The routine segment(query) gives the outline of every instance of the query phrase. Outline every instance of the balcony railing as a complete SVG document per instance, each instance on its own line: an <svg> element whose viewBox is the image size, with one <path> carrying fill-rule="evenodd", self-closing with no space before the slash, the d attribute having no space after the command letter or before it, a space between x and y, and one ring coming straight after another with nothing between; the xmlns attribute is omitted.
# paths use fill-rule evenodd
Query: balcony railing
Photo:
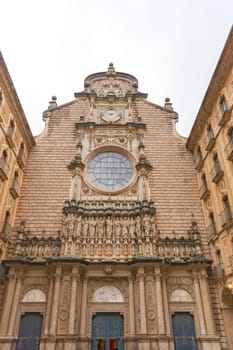
<svg viewBox="0 0 233 350"><path fill-rule="evenodd" d="M225 276L224 265L225 264L221 263L218 264L212 267L214 268L212 269L214 278L218 280L223 278Z"/></svg>
<svg viewBox="0 0 233 350"><path fill-rule="evenodd" d="M224 108L220 108L216 116L217 121L219 126L224 126L228 121L230 117L232 109L232 106L229 106L228 102L226 101L224 101Z"/></svg>
<svg viewBox="0 0 233 350"><path fill-rule="evenodd" d="M15 199L19 197L20 193L20 187L18 181L15 179L14 178L12 185L10 189L10 192Z"/></svg>
<svg viewBox="0 0 233 350"><path fill-rule="evenodd" d="M12 234L12 228L10 224L6 222L2 223L0 227L1 227L1 231L0 232L1 232L0 237L5 240L9 240Z"/></svg>
<svg viewBox="0 0 233 350"><path fill-rule="evenodd" d="M206 232L207 230L207 235L208 239L210 239L217 233L216 226L214 223L212 223L207 227Z"/></svg>
<svg viewBox="0 0 233 350"><path fill-rule="evenodd" d="M3 158L1 158L0 161L0 177L2 181L4 181L8 179L9 171L10 170L5 159Z"/></svg>
<svg viewBox="0 0 233 350"><path fill-rule="evenodd" d="M212 182L216 183L221 179L223 175L223 171L219 162L216 162L214 166L211 170L210 175L211 173Z"/></svg>
<svg viewBox="0 0 233 350"><path fill-rule="evenodd" d="M203 164L203 158L201 153L197 153L195 160L195 168L196 170L200 170Z"/></svg>
<svg viewBox="0 0 233 350"><path fill-rule="evenodd" d="M205 184L204 182L200 188L200 197L201 199L205 199L209 196L210 192L208 188L206 182Z"/></svg>
<svg viewBox="0 0 233 350"><path fill-rule="evenodd" d="M226 158L229 160L233 161L233 139L231 139L227 145L224 150L225 152Z"/></svg>
<svg viewBox="0 0 233 350"><path fill-rule="evenodd" d="M220 218L221 226L222 226L226 225L231 224L233 223L233 209L230 205L229 207L226 207L220 214Z"/></svg>
<svg viewBox="0 0 233 350"><path fill-rule="evenodd" d="M211 131L209 130L205 139L205 146L206 150L210 150L213 146L215 142L215 139L214 134L212 130Z"/></svg>

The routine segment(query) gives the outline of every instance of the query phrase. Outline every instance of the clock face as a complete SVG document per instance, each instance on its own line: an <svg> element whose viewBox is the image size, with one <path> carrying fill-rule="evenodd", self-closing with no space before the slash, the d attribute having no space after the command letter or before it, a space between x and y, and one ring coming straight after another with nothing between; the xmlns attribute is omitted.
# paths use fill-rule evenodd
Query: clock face
<svg viewBox="0 0 233 350"><path fill-rule="evenodd" d="M108 109L110 110L105 111L103 115L103 119L108 122L114 122L118 120L120 118L118 113L117 111L113 109Z"/></svg>
<svg viewBox="0 0 233 350"><path fill-rule="evenodd" d="M92 185L101 190L108 191L115 191L125 187L129 183L132 178L133 174L133 167L131 163L128 158L119 153L115 152L105 152L99 154L93 158L91 160L88 164L87 173L88 178Z"/></svg>

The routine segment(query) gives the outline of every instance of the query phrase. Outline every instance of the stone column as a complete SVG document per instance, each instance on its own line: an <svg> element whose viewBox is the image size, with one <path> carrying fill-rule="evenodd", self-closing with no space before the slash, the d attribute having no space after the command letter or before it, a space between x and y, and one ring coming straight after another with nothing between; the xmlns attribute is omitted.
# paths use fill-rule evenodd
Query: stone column
<svg viewBox="0 0 233 350"><path fill-rule="evenodd" d="M1 335L6 335L7 333L7 328L9 320L10 315L11 317L11 313L12 301L14 300L14 296L16 281L16 276L15 271L14 269L10 269L8 276L9 278L7 290L6 298L4 302L4 305L1 319L0 332Z"/></svg>
<svg viewBox="0 0 233 350"><path fill-rule="evenodd" d="M56 334L57 322L58 313L59 303L60 292L61 282L62 271L61 266L57 266L56 269L55 274L54 293L53 292L52 306L50 322L50 333L51 335L55 335Z"/></svg>
<svg viewBox="0 0 233 350"><path fill-rule="evenodd" d="M163 307L162 288L161 283L161 278L160 269L159 267L155 267L154 272L155 283L156 297L157 314L158 330L158 334L164 334L165 332L164 312Z"/></svg>
<svg viewBox="0 0 233 350"><path fill-rule="evenodd" d="M74 334L75 328L75 315L76 309L77 291L77 287L79 275L79 271L78 267L74 265L72 269L72 277L71 292L70 301L69 320L68 333L70 334Z"/></svg>
<svg viewBox="0 0 233 350"><path fill-rule="evenodd" d="M145 278L144 271L144 267L139 267L137 276L138 278L139 292L139 296L140 320L140 332L142 333L146 333L147 331L146 314L145 295L145 289L144 276Z"/></svg>
<svg viewBox="0 0 233 350"><path fill-rule="evenodd" d="M129 331L130 335L134 335L135 333L135 319L134 300L134 296L133 279L133 274L131 274L131 276L129 278L129 291L128 289L129 297Z"/></svg>
<svg viewBox="0 0 233 350"><path fill-rule="evenodd" d="M17 311L19 304L21 287L23 275L23 271L21 271L17 273L17 279L16 283L14 296L12 300L12 306L10 316L7 335L14 335L14 330L17 312Z"/></svg>
<svg viewBox="0 0 233 350"><path fill-rule="evenodd" d="M197 272L193 272L193 280L195 296L197 309L198 317L199 322L200 332L202 335L206 334L206 328L204 316L203 309L202 301L201 298L199 285L198 280L198 274Z"/></svg>
<svg viewBox="0 0 233 350"><path fill-rule="evenodd" d="M200 275L199 273L199 278L201 293L202 300L204 312L205 319L206 323L207 333L211 335L215 334L215 329L213 320L212 307L212 306L210 302L210 296L208 288L207 279L207 274L205 270L202 270Z"/></svg>
<svg viewBox="0 0 233 350"><path fill-rule="evenodd" d="M163 275L162 283L163 297L164 305L164 312L165 326L165 330L166 334L170 335L171 334L170 319L169 309L168 306L169 304L167 290L167 283L165 275Z"/></svg>
<svg viewBox="0 0 233 350"><path fill-rule="evenodd" d="M52 276L52 274L50 274L49 279L50 277L49 285L49 289L47 299L47 303L45 317L44 335L48 335L49 333L49 327L51 311L52 306L53 302L53 296L52 298L53 292L54 282Z"/></svg>
<svg viewBox="0 0 233 350"><path fill-rule="evenodd" d="M87 288L88 282L87 277L84 277L83 284L82 293L82 297L81 314L81 319L80 332L81 336L85 336L86 324L87 300Z"/></svg>

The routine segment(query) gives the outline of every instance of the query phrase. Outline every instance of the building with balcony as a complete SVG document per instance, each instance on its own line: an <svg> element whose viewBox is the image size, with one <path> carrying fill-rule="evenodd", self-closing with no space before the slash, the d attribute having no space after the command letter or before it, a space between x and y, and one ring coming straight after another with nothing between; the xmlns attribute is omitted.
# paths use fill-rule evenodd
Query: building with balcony
<svg viewBox="0 0 233 350"><path fill-rule="evenodd" d="M35 142L25 116L6 65L2 55L0 52L0 248L0 262L7 257L7 249L10 244L18 200L20 193L20 188L22 183L24 171L28 154Z"/></svg>
<svg viewBox="0 0 233 350"><path fill-rule="evenodd" d="M233 108L233 30L231 30L218 63L211 80L192 129L187 142L187 148L193 153L196 166L197 177L200 188L202 206L204 215L208 243L211 253L213 275L216 281L221 308L223 313L225 328L231 350L233 347L233 334L231 326L233 322L233 302L232 293L233 271L232 266L233 244L233 176ZM203 176L205 180L203 183Z"/></svg>

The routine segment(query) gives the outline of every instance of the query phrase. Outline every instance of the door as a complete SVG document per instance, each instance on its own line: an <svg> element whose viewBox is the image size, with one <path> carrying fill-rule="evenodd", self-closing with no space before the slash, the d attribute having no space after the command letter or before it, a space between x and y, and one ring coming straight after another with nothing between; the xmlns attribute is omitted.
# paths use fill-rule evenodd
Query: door
<svg viewBox="0 0 233 350"><path fill-rule="evenodd" d="M92 350L123 350L124 325L123 317L118 313L98 313L93 317L92 328Z"/></svg>
<svg viewBox="0 0 233 350"><path fill-rule="evenodd" d="M195 350L197 349L195 332L194 321L193 317L191 314L187 313L177 313L172 316L173 330L174 339L175 345L175 350Z"/></svg>
<svg viewBox="0 0 233 350"><path fill-rule="evenodd" d="M39 350L41 332L42 328L42 324L43 318L41 314L37 313L27 313L21 317L20 324L19 335L18 340L16 346L16 350Z"/></svg>

